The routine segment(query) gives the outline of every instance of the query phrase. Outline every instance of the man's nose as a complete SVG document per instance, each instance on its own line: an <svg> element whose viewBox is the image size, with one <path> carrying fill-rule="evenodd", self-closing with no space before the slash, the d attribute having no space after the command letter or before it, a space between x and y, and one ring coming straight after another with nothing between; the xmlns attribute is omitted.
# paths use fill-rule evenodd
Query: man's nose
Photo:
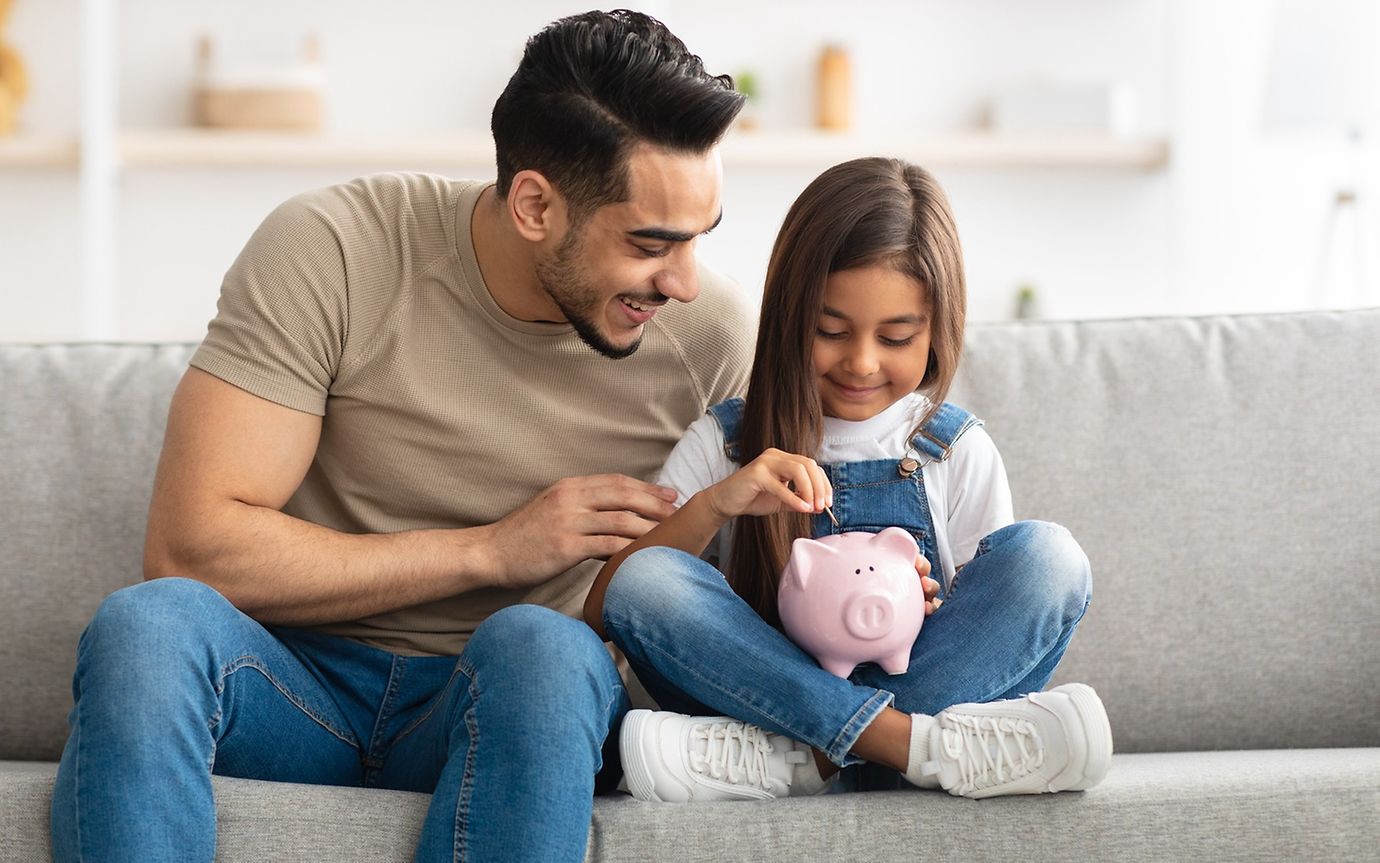
<svg viewBox="0 0 1380 863"><path fill-rule="evenodd" d="M699 295L698 269L697 262L690 243L668 255L667 266L654 277L653 286L664 296L681 302L690 303Z"/></svg>

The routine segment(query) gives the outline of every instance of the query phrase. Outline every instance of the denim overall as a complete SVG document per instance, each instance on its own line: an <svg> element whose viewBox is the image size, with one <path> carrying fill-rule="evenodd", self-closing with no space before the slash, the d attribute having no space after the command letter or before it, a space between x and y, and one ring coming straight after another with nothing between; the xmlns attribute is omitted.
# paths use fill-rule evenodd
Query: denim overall
<svg viewBox="0 0 1380 863"><path fill-rule="evenodd" d="M945 460L959 438L970 429L983 423L967 411L946 401L910 440L910 451L916 454L915 458L882 459L821 465L833 488L833 512L839 523L837 528L825 513L814 516L813 531L815 537L851 531L878 532L887 527L900 527L910 532L930 564L932 576L941 582L941 592L947 592L937 551L933 518L923 484L922 469L926 463ZM709 409L723 431L726 455L737 464L739 460L739 442L744 403L743 398L733 398Z"/></svg>

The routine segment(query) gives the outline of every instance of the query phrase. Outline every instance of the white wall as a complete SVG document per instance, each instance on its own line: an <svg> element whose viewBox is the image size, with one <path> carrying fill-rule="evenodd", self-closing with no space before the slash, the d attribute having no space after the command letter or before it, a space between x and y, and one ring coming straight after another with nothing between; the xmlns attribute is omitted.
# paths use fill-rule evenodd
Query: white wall
<svg viewBox="0 0 1380 863"><path fill-rule="evenodd" d="M1272 4L1250 0L866 0L786 3L666 0L634 5L662 16L715 73L755 69L764 95L759 113L764 129L794 129L811 121L813 59L824 41L842 41L854 55L858 128L896 137L968 127L993 89L1034 76L1128 81L1138 91L1142 130L1169 138L1172 162L1161 171L937 168L953 200L967 254L973 319L1010 317L1016 287L1035 283L1044 316L1068 318L1291 309L1380 302L1380 290L1315 289L1319 240L1340 168L1341 145L1322 137L1262 138L1259 122L1270 44ZM552 19L587 7L583 4L515 0L499 5L425 0L384 2L124 0L118 7L119 119L124 128L178 127L189 121L188 86L198 33L212 33L228 56L291 56L304 33L319 33L330 78L328 130L343 134L432 134L486 128L491 104L517 61L524 38ZM114 334L121 339L197 339L211 316L221 276L255 225L276 203L300 190L348 178L355 170L130 168L120 174L115 274L119 292ZM0 169L0 340L80 339L79 195L75 171ZM7 36L28 59L35 85L23 117L30 133L76 133L80 111L79 0L18 0ZM789 203L817 170L728 166L724 225L701 245L707 261L757 292L775 230ZM447 173L490 176L491 166L475 165Z"/></svg>

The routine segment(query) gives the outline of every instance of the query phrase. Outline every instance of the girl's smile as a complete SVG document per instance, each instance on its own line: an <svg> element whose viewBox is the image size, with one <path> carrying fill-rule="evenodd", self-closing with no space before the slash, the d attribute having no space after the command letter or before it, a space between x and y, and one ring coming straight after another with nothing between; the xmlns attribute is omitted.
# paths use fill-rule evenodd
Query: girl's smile
<svg viewBox="0 0 1380 863"><path fill-rule="evenodd" d="M912 277L887 266L876 265L835 272L826 279L824 303L813 344L812 359L824 415L858 422L874 416L918 388L927 370L930 347L930 310L924 286Z"/></svg>

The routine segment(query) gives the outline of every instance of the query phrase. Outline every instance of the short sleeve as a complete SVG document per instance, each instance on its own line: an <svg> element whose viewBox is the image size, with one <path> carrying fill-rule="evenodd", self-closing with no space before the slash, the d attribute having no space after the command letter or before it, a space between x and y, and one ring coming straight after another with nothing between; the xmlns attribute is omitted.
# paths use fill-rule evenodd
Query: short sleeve
<svg viewBox="0 0 1380 863"><path fill-rule="evenodd" d="M348 326L347 275L340 234L328 210L328 189L298 196L277 207L254 233L224 278L215 318L209 323L207 335L190 364L260 397L300 411L324 416L326 397L339 366Z"/></svg>
<svg viewBox="0 0 1380 863"><path fill-rule="evenodd" d="M948 531L955 569L974 558L979 541L989 534L1014 522L1010 488L1003 462L994 442L982 426L976 426L964 434L955 445L945 464L947 468Z"/></svg>
<svg viewBox="0 0 1380 863"><path fill-rule="evenodd" d="M676 506L684 505L691 496L729 476L736 467L724 452L722 429L712 415L706 414L689 426L669 456L658 477L658 484L675 489L678 493Z"/></svg>

